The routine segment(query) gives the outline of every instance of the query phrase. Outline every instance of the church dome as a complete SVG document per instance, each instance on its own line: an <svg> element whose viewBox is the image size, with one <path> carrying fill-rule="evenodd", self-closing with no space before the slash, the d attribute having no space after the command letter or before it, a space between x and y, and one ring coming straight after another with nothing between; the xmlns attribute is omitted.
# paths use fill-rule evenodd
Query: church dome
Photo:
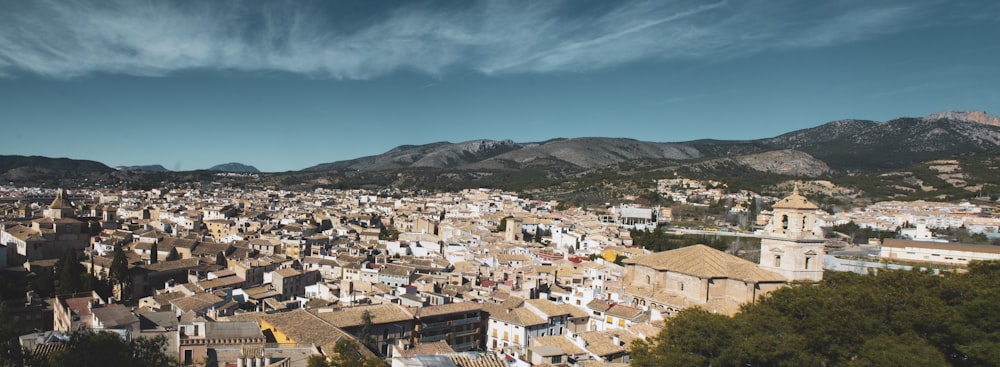
<svg viewBox="0 0 1000 367"><path fill-rule="evenodd" d="M799 194L797 186L793 189L793 193L789 196L778 201L771 208L776 209L808 210L814 210L819 209L816 205L812 203L805 197Z"/></svg>

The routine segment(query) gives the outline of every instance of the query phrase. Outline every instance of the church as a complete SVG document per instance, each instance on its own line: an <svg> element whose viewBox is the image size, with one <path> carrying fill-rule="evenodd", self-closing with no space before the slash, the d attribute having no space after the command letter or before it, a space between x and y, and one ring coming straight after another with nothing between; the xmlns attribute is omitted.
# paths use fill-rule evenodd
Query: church
<svg viewBox="0 0 1000 367"><path fill-rule="evenodd" d="M58 258L62 256L70 249L81 251L87 248L90 244L90 231L89 224L76 219L75 209L65 197L65 190L59 188L55 198L44 211L43 217L31 220L29 224L8 224L0 225L0 242L7 246L8 254L7 258L10 265L19 265L27 261Z"/></svg>
<svg viewBox="0 0 1000 367"><path fill-rule="evenodd" d="M817 214L818 207L799 194L796 188L791 195L773 204L774 214L762 232L760 262L755 263L703 245L698 245L625 259L625 294L632 306L655 310L669 316L682 309L697 306L713 312L729 315L738 312L740 305L751 302L764 295L793 283L808 283L822 281L823 271L822 265L824 237Z"/></svg>

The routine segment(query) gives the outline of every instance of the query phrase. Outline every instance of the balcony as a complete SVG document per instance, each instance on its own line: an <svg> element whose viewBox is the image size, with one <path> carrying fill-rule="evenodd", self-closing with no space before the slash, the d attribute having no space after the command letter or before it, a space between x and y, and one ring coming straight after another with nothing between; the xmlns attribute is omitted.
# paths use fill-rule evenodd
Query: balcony
<svg viewBox="0 0 1000 367"><path fill-rule="evenodd" d="M453 337L457 338L460 337L479 334L479 330L477 329L472 329L468 330L455 332L453 333Z"/></svg>
<svg viewBox="0 0 1000 367"><path fill-rule="evenodd" d="M441 322L425 323L421 323L419 329L421 331L425 330L444 329L449 327L447 326L449 326L447 321L443 321Z"/></svg>
<svg viewBox="0 0 1000 367"><path fill-rule="evenodd" d="M437 342L435 341L445 340L447 336L446 334L438 334L440 335L423 336L419 338L419 342L422 343Z"/></svg>
<svg viewBox="0 0 1000 367"><path fill-rule="evenodd" d="M473 318L468 318L457 320L452 321L452 326L458 326L476 323L480 323L481 319L477 317L471 317Z"/></svg>

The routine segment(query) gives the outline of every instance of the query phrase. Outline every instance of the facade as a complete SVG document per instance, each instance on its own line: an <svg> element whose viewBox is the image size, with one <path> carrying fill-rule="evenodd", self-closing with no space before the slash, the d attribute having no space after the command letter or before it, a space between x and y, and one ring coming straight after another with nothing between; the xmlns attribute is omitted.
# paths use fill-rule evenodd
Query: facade
<svg viewBox="0 0 1000 367"><path fill-rule="evenodd" d="M799 194L796 188L791 195L773 204L773 214L763 231L759 264L762 269L780 274L790 281L809 282L817 282L822 280L823 272L822 260L825 253L823 246L825 241L823 230L819 224L817 213L818 207Z"/></svg>
<svg viewBox="0 0 1000 367"><path fill-rule="evenodd" d="M631 302L631 306L660 312L669 315L686 307L700 306L709 310L725 314L734 314L741 304L754 301L761 296L786 285L787 281L784 276L761 268L755 264L735 256L727 254L704 245L696 245L678 249L630 258L624 261L625 267L624 279L626 298Z"/></svg>
<svg viewBox="0 0 1000 367"><path fill-rule="evenodd" d="M880 248L880 257L893 260L961 265L965 265L974 260L1000 260L1000 246L982 245L955 243L946 243L891 239L886 239Z"/></svg>
<svg viewBox="0 0 1000 367"><path fill-rule="evenodd" d="M32 220L30 226L20 225L0 225L0 242L8 247L8 261L18 264L28 261L59 258L69 250L82 251L90 246L90 225L75 218L75 211L65 197L64 190L60 189L57 193L55 198L44 212L44 217Z"/></svg>
<svg viewBox="0 0 1000 367"><path fill-rule="evenodd" d="M482 310L482 304L471 302L460 302L434 306L422 307L417 310L414 337L414 344L429 343L440 341L445 341L453 350L458 352L481 349L486 345L484 341L486 318Z"/></svg>

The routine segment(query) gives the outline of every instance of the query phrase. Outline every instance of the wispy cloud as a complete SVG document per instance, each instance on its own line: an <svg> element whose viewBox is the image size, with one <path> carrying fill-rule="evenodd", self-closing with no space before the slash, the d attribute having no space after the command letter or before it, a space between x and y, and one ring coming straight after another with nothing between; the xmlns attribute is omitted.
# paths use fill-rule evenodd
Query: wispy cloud
<svg viewBox="0 0 1000 367"><path fill-rule="evenodd" d="M330 9L328 3L215 1L182 2L135 0L69 1L51 0L28 1L0 0L0 77L28 73L55 78L70 78L96 73L159 76L182 70L278 71L332 79L368 79L400 70L413 70L438 76L459 68L493 74L592 71L638 61L736 57L770 48L822 47L867 39L917 26L920 19L933 16L928 4L918 7L907 1L896 4L861 1L809 3L758 0L709 3L698 1L644 1L590 2L572 1L514 2L498 0L462 3L460 7L442 7L440 3L405 2L390 9Z"/></svg>

